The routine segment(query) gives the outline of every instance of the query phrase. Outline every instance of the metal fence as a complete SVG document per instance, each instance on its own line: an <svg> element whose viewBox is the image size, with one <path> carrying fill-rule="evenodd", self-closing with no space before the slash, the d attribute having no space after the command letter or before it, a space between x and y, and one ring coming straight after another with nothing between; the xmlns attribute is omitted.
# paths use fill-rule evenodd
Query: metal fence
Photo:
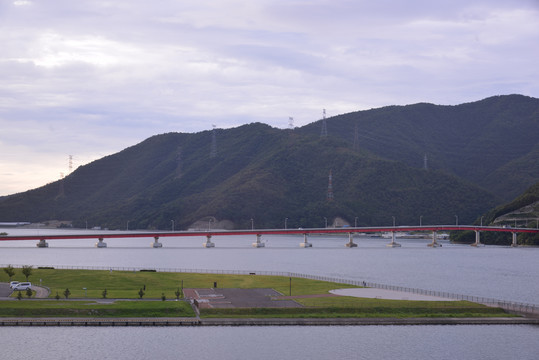
<svg viewBox="0 0 539 360"><path fill-rule="evenodd" d="M502 308L506 310L519 313L539 315L539 305L501 300L497 299L459 294L446 292L420 289L382 284L364 281L347 279L316 275L290 272L248 270L231 270L191 269L143 267L115 267L93 266L76 266L54 265L38 265L33 268L50 268L59 269L82 270L123 271L132 272L149 271L179 273L223 274L230 275L263 275L302 278L351 285L382 289L423 295L444 298L468 301ZM22 268L22 265L10 265L16 268ZM9 266L7 265L0 265L1 268Z"/></svg>

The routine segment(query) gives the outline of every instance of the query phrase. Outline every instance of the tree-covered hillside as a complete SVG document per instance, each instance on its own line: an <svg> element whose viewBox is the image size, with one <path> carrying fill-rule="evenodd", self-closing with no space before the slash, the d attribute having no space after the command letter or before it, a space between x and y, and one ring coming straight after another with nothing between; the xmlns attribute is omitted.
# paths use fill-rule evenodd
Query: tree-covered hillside
<svg viewBox="0 0 539 360"><path fill-rule="evenodd" d="M539 179L539 99L517 95L491 97L477 102L453 106L441 106L423 103L405 106L393 106L341 115L327 120L327 129L329 136L338 136L353 146L357 128L357 137L359 148L367 150L384 158L405 163L413 167L420 168L424 166L424 157L427 156L427 168L442 170L485 188L508 202L520 194ZM312 134L320 134L321 125L319 121L300 130Z"/></svg>
<svg viewBox="0 0 539 360"><path fill-rule="evenodd" d="M516 199L509 203L498 206L487 213L474 223L478 224L482 223L486 225L535 228L539 228L539 182L537 182ZM481 241L485 244L510 245L512 241L511 233L485 233L481 235ZM524 245L539 245L539 234L520 233L517 238L519 244ZM457 242L472 243L475 237L474 232L464 232L452 234L452 240Z"/></svg>
<svg viewBox="0 0 539 360"><path fill-rule="evenodd" d="M462 224L473 222L480 215L502 203L501 199L539 179L537 160L538 100L521 96L505 96L486 99L480 102L448 107L425 104L385 108L343 115L327 119L328 137L320 137L320 122L300 128L281 130L259 123L191 134L171 133L153 136L138 144L79 168L63 180L32 190L0 199L0 221L21 221L72 220L75 226L126 228L128 221L131 229L168 229L173 220L177 229L186 229L197 221L228 220L235 228L249 228L252 218L256 228L284 227L285 218L289 227L321 227L339 217L354 225L391 225L394 216L397 224L417 224L421 215L424 224L454 223L456 214ZM326 198L330 170L332 174L334 199L330 201ZM211 152L213 133L216 140L216 153ZM428 156L428 169L423 169L425 152ZM353 147L357 127L357 146Z"/></svg>

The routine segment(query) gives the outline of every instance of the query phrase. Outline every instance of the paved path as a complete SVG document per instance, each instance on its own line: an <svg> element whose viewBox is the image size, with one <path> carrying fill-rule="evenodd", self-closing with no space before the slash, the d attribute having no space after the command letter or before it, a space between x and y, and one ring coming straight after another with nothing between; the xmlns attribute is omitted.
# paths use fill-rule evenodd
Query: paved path
<svg viewBox="0 0 539 360"><path fill-rule="evenodd" d="M9 287L9 283L0 283L0 300L10 300L14 299L10 296L12 292L11 288ZM35 292L34 298L47 298L49 295L49 290L46 288L34 285L32 285L32 290L36 291ZM26 296L26 293L22 295Z"/></svg>
<svg viewBox="0 0 539 360"><path fill-rule="evenodd" d="M341 296L347 296L369 298L385 299L400 300L409 300L432 301L456 301L456 299L439 297L417 294L409 292L403 292L383 289L371 288L349 288L347 289L341 289L331 290L330 293Z"/></svg>

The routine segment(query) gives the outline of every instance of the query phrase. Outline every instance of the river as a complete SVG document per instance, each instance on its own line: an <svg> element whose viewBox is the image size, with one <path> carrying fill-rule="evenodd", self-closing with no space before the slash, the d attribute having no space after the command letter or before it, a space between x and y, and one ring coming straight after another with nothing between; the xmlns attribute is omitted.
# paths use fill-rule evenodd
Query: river
<svg viewBox="0 0 539 360"><path fill-rule="evenodd" d="M93 248L95 240L52 240L49 248L37 248L34 241L0 242L0 264L31 265L125 267L168 269L197 269L296 272L456 293L537 304L539 297L539 249L484 246L479 248L442 242L443 247L433 249L426 246L430 239L398 239L402 248L387 248L388 239L364 237L355 238L358 248L345 248L348 237L326 236L313 236L309 238L314 248L299 248L302 237L274 236L262 238L266 248L252 248L253 236L215 237L211 239L217 246L211 249L202 248L203 237L177 238L162 238L163 248L150 248L151 239L107 239L108 248ZM145 328L1 328L4 358L20 359L39 356L43 359L146 359L150 358L167 359L194 357L201 359L278 359L282 358L305 359L341 358L346 359L536 359L539 352L539 327L533 326L403 326L261 327ZM47 230L8 230L10 234L34 233L46 234Z"/></svg>

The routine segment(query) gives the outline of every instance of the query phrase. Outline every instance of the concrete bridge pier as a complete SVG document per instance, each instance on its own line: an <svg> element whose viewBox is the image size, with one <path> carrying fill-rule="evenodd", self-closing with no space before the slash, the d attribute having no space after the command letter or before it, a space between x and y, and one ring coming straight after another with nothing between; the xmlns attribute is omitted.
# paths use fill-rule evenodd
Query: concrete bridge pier
<svg viewBox="0 0 539 360"><path fill-rule="evenodd" d="M349 233L349 242L345 244L345 246L350 248L354 247L357 247L358 246L357 244L353 242L353 233Z"/></svg>
<svg viewBox="0 0 539 360"><path fill-rule="evenodd" d="M518 247L517 238L517 234L516 232L512 232L512 242L511 247Z"/></svg>
<svg viewBox="0 0 539 360"><path fill-rule="evenodd" d="M40 248L45 248L49 246L49 244L47 243L45 239L40 239L38 243L36 243L36 246Z"/></svg>
<svg viewBox="0 0 539 360"><path fill-rule="evenodd" d="M264 247L265 247L265 244L260 241L261 237L261 234L257 234L256 237L256 242L252 243L252 246L257 248Z"/></svg>
<svg viewBox="0 0 539 360"><path fill-rule="evenodd" d="M304 242L300 243L300 247L305 248L312 247L312 244L307 241L307 235L305 232L304 237Z"/></svg>
<svg viewBox="0 0 539 360"><path fill-rule="evenodd" d="M104 239L103 238L99 238L97 243L95 243L95 247L100 248L105 248L107 247L107 243L103 242Z"/></svg>
<svg viewBox="0 0 539 360"><path fill-rule="evenodd" d="M162 243L159 242L159 237L157 236L154 237L154 242L150 245L154 248L160 248L162 247Z"/></svg>
<svg viewBox="0 0 539 360"><path fill-rule="evenodd" d="M437 232L435 231L433 231L432 238L432 243L431 243L426 246L430 247L434 247L433 248L437 247L441 247L441 244L437 243Z"/></svg>
<svg viewBox="0 0 539 360"><path fill-rule="evenodd" d="M394 231L392 233L392 239L390 243L385 246L390 247L401 247L401 245L395 242L395 235L396 235Z"/></svg>
<svg viewBox="0 0 539 360"><path fill-rule="evenodd" d="M206 248L210 248L215 247L215 245L212 241L211 243L211 235L207 235L207 239L205 243L203 243L203 246Z"/></svg>
<svg viewBox="0 0 539 360"><path fill-rule="evenodd" d="M475 243L470 245L473 246L477 247L482 246L481 242L480 241L480 232L479 230L475 230Z"/></svg>

